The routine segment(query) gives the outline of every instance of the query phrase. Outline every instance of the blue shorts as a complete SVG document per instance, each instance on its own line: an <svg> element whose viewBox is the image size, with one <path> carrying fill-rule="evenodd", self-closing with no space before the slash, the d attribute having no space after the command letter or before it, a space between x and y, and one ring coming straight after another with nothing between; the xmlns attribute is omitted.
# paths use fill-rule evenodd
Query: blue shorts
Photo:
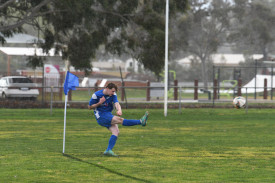
<svg viewBox="0 0 275 183"><path fill-rule="evenodd" d="M113 116L111 112L104 112L94 111L95 117L97 121L98 124L100 125L108 128L112 126L111 123L112 120L114 116Z"/></svg>

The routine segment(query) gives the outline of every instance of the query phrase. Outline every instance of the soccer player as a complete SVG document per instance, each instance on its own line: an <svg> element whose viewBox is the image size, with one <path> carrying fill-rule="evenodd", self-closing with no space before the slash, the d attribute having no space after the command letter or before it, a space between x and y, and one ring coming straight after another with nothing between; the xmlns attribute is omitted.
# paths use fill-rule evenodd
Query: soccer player
<svg viewBox="0 0 275 183"><path fill-rule="evenodd" d="M118 124L123 124L121 125L128 126L139 125L146 126L148 118L148 112L146 111L144 116L140 119L136 120L137 119L125 119L121 117L122 113L121 107L118 101L116 93L117 89L117 86L113 83L109 83L106 87L105 89L101 90L98 91L93 94L88 106L89 109L94 109L94 114L98 124L104 127L108 128L108 129L112 134L109 140L109 143L104 155L113 156L117 156L112 150L116 142L119 132ZM112 115L113 105L114 104L116 111L117 116Z"/></svg>

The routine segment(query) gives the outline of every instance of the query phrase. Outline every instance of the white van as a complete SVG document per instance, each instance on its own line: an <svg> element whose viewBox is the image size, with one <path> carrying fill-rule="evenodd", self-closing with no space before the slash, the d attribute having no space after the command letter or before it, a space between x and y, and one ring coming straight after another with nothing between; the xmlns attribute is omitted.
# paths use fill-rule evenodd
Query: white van
<svg viewBox="0 0 275 183"><path fill-rule="evenodd" d="M36 99L39 94L39 92L35 83L32 82L32 80L26 77L22 76L9 76L5 77L2 77L0 80L0 97L4 98L2 99L13 98L29 98L33 100L37 100Z"/></svg>

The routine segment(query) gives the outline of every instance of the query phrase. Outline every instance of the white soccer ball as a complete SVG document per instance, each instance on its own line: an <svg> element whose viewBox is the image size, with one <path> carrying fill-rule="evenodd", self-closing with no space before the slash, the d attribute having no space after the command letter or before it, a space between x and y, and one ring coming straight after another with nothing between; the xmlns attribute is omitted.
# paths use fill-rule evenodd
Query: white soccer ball
<svg viewBox="0 0 275 183"><path fill-rule="evenodd" d="M243 108L245 107L246 103L246 101L244 97L240 96L237 97L236 96L233 100L233 103L234 107L238 109Z"/></svg>

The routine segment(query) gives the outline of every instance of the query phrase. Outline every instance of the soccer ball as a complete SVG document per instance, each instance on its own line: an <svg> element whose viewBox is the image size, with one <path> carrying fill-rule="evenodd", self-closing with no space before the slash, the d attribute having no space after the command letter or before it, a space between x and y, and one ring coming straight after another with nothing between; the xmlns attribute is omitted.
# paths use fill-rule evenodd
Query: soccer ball
<svg viewBox="0 0 275 183"><path fill-rule="evenodd" d="M246 101L244 97L240 96L237 96L239 97L235 97L233 100L233 103L234 107L238 109L243 108L245 107Z"/></svg>

